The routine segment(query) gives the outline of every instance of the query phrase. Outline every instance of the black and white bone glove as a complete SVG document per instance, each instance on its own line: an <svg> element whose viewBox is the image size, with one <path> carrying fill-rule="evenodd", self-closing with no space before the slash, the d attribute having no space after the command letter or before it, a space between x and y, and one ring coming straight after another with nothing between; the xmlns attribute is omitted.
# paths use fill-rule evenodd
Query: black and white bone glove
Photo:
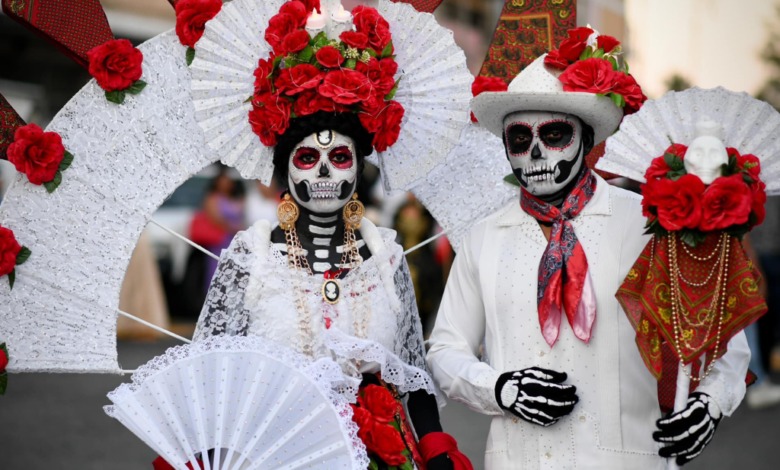
<svg viewBox="0 0 780 470"><path fill-rule="evenodd" d="M567 378L568 374L535 367L531 367L523 370L505 373L500 376L495 387L496 400L500 406L526 421L546 427L555 423L561 418L571 412L578 401L575 386L563 383Z"/></svg>
<svg viewBox="0 0 780 470"><path fill-rule="evenodd" d="M700 392L694 392L689 397L685 409L672 413L666 417L658 420L656 424L659 430L653 433L653 439L658 442L667 445L659 450L659 456L667 458L676 457L676 463L681 466L689 462L699 455L713 438L716 429L722 418L721 410L715 401L707 394Z"/></svg>

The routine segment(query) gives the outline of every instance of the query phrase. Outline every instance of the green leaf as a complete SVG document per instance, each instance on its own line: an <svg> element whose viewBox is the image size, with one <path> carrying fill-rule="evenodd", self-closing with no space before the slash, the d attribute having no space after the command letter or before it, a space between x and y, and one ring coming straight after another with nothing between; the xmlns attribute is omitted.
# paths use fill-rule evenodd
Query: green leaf
<svg viewBox="0 0 780 470"><path fill-rule="evenodd" d="M748 173L744 172L742 174L743 180L746 184L750 185L756 182L754 180Z"/></svg>
<svg viewBox="0 0 780 470"><path fill-rule="evenodd" d="M121 104L124 102L126 94L125 91L106 91L105 94L107 100L116 104Z"/></svg>
<svg viewBox="0 0 780 470"><path fill-rule="evenodd" d="M397 92L400 82L400 77L398 81L397 80L394 86L389 93L385 96L385 100L389 101L394 99L395 96Z"/></svg>
<svg viewBox="0 0 780 470"><path fill-rule="evenodd" d="M55 174L54 179L51 181L44 183L44 187L46 188L47 192L52 193L61 184L62 180L62 173L58 170Z"/></svg>
<svg viewBox="0 0 780 470"><path fill-rule="evenodd" d="M705 239L705 234L699 231L695 230L680 230L680 239L685 243L691 247L694 248L699 244Z"/></svg>
<svg viewBox="0 0 780 470"><path fill-rule="evenodd" d="M348 59L345 63L344 67L348 69L353 69L353 71L356 67L357 63L356 59Z"/></svg>
<svg viewBox="0 0 780 470"><path fill-rule="evenodd" d="M314 52L312 47L311 46L307 46L297 54L297 59L303 63L307 63L311 60L314 55Z"/></svg>
<svg viewBox="0 0 780 470"><path fill-rule="evenodd" d="M613 70L618 71L620 70L620 66L616 58L612 56L607 56L606 59L612 66Z"/></svg>
<svg viewBox="0 0 780 470"><path fill-rule="evenodd" d="M4 395L6 393L7 387L7 383L8 377L7 373L3 373L1 374L0 375L0 395Z"/></svg>
<svg viewBox="0 0 780 470"><path fill-rule="evenodd" d="M372 57L376 58L377 56L377 55L376 51L372 48L368 48L364 50Z"/></svg>
<svg viewBox="0 0 780 470"><path fill-rule="evenodd" d="M667 175L671 180L675 181L677 180L686 174L688 173L683 169L684 170L676 170L668 172Z"/></svg>
<svg viewBox="0 0 780 470"><path fill-rule="evenodd" d="M147 85L146 81L140 80L136 80L125 92L135 95L139 94Z"/></svg>
<svg viewBox="0 0 780 470"><path fill-rule="evenodd" d="M596 49L592 55L592 58L600 58L604 57L605 53L603 49L599 48L600 49Z"/></svg>
<svg viewBox="0 0 780 470"><path fill-rule="evenodd" d="M31 250L28 248L24 246L23 245L17 256L15 264L17 265L21 265L22 264L28 259L31 254Z"/></svg>
<svg viewBox="0 0 780 470"><path fill-rule="evenodd" d="M504 177L503 181L513 186L515 186L520 187L520 183L514 173L510 173L510 174Z"/></svg>
<svg viewBox="0 0 780 470"><path fill-rule="evenodd" d="M15 281L15 269L13 269L8 275L9 282L10 286L10 289L13 289Z"/></svg>
<svg viewBox="0 0 780 470"><path fill-rule="evenodd" d="M589 58L592 57L593 51L593 49L589 46L584 49L579 58L579 60L584 60Z"/></svg>
<svg viewBox="0 0 780 470"><path fill-rule="evenodd" d="M393 52L394 49L392 39L385 47L382 52L381 55L382 58L386 58L391 56Z"/></svg>
<svg viewBox="0 0 780 470"><path fill-rule="evenodd" d="M608 95L609 97L618 108L622 108L624 107L626 103L624 98L622 95L618 93L610 92Z"/></svg>
<svg viewBox="0 0 780 470"><path fill-rule="evenodd" d="M368 470L379 470L379 467L377 462L373 459L371 459L369 463Z"/></svg>
<svg viewBox="0 0 780 470"><path fill-rule="evenodd" d="M412 463L407 460L407 462L406 462L399 467L400 470L414 470L414 465L413 467Z"/></svg>
<svg viewBox="0 0 780 470"><path fill-rule="evenodd" d="M196 52L194 48L190 47L188 47L188 48L185 55L186 63L188 66L191 65L195 57Z"/></svg>
<svg viewBox="0 0 780 470"><path fill-rule="evenodd" d="M665 153L663 157L666 164L672 171L677 171L684 170L684 164L682 159L671 153Z"/></svg>
<svg viewBox="0 0 780 470"><path fill-rule="evenodd" d="M284 57L282 56L277 56L276 58L275 56L273 63L272 62L273 68L274 69L276 69L281 63Z"/></svg>
<svg viewBox="0 0 780 470"><path fill-rule="evenodd" d="M319 32L310 42L310 44L314 46L319 48L328 45L329 41L328 37L327 37L326 33L322 32Z"/></svg>
<svg viewBox="0 0 780 470"><path fill-rule="evenodd" d="M64 171L69 168L73 161L74 157L70 152L66 151L65 151L63 159L58 167L59 171Z"/></svg>

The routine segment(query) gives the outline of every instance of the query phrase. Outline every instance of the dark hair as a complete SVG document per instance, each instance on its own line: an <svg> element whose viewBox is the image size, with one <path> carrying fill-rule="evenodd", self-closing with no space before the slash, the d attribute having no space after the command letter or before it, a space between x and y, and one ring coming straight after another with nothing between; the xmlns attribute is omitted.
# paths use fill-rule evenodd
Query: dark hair
<svg viewBox="0 0 780 470"><path fill-rule="evenodd" d="M307 137L317 132L330 129L353 139L355 143L356 157L358 165L358 178L362 173L364 158L372 153L373 149L372 144L373 137L361 124L357 114L349 112L343 113L336 113L318 112L308 116L292 119L289 127L285 133L279 137L273 156L274 176L281 187L288 188L288 163L290 155L295 146Z"/></svg>

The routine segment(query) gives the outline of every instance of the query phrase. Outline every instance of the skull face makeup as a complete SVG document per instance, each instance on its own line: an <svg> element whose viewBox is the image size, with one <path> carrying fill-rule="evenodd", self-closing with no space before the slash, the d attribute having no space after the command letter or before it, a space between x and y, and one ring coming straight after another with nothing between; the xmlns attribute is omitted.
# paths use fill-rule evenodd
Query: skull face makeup
<svg viewBox="0 0 780 470"><path fill-rule="evenodd" d="M514 173L522 186L530 193L543 199L547 196L553 196L559 193L577 177L583 167L583 128L579 119L567 114L550 112L522 111L507 115L504 119L504 134L507 156Z"/></svg>
<svg viewBox="0 0 780 470"><path fill-rule="evenodd" d="M349 200L356 188L358 167L353 139L331 130L323 130L307 137L294 147L288 162L288 185L293 199L300 205L314 213L334 213L341 209Z"/></svg>

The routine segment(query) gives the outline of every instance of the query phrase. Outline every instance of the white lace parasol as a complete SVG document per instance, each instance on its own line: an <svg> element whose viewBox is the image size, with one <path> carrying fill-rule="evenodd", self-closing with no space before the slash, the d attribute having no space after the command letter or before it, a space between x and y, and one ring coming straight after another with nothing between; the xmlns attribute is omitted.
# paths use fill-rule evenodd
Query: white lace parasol
<svg viewBox="0 0 780 470"><path fill-rule="evenodd" d="M386 189L406 189L426 175L457 144L460 132L469 119L470 86L473 79L466 67L465 55L454 42L452 32L440 27L432 14L417 12L411 5L381 0L378 10L390 25L401 81L395 98L406 110L399 139L392 147L377 156ZM263 38L269 19L278 12L283 1L234 0L225 4L219 15L207 23L205 33L198 43L196 57L192 64L192 89L197 118L210 148L225 163L238 169L244 178L259 179L265 183L269 183L273 172L272 158L273 149L264 146L253 132L247 118L252 105L247 101L254 92L254 72L259 59L269 56L270 48Z"/></svg>
<svg viewBox="0 0 780 470"><path fill-rule="evenodd" d="M177 469L185 469L188 462L199 469L195 459L209 460L206 469L295 469L300 468L365 470L369 462L363 443L358 437L349 402L355 400L354 396L343 396L338 390L355 388L342 386L346 379L338 365L328 358L312 362L287 347L272 344L257 337L212 337L207 340L172 348L140 367L132 377L132 383L122 385L107 395L114 404L105 407L106 413L119 421Z"/></svg>
<svg viewBox="0 0 780 470"><path fill-rule="evenodd" d="M469 124L462 132L459 144L450 153L444 162L427 174L425 179L414 186L411 191L426 207L446 232L447 236L453 247L457 251L464 236L472 225L491 214L510 201L518 198L518 188L503 181L504 177L511 169L506 159L504 146L500 138L475 124Z"/></svg>
<svg viewBox="0 0 780 470"><path fill-rule="evenodd" d="M768 195L780 195L780 113L767 103L751 97L747 94L734 92L720 87L712 89L694 88L680 92L669 92L659 99L646 102L638 112L625 118L618 132L606 140L606 152L596 165L598 169L617 174L644 183L644 174L653 159L661 155L672 142L688 145L694 138L696 122L709 118L722 126L725 146L734 148L743 154L753 154L761 160L761 179L765 182Z"/></svg>

